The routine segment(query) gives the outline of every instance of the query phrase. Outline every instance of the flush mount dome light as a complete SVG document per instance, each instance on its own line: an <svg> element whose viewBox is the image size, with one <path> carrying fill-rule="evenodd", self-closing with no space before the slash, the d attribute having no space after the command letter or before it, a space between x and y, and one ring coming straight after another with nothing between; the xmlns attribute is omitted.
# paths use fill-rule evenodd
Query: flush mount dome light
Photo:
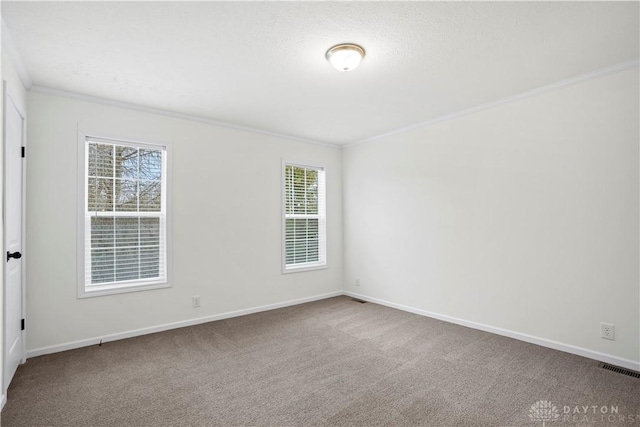
<svg viewBox="0 0 640 427"><path fill-rule="evenodd" d="M345 72L355 69L358 66L365 55L365 51L361 46L353 44L340 44L330 48L325 55L327 59L337 70Z"/></svg>

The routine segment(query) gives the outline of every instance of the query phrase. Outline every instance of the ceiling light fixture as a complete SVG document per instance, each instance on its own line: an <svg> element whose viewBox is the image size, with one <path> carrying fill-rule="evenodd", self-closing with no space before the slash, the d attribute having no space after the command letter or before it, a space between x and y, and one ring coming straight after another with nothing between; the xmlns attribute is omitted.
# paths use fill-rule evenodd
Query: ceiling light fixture
<svg viewBox="0 0 640 427"><path fill-rule="evenodd" d="M337 70L345 72L355 69L361 62L365 55L365 51L361 46L354 44L340 44L330 48L326 53L326 58Z"/></svg>

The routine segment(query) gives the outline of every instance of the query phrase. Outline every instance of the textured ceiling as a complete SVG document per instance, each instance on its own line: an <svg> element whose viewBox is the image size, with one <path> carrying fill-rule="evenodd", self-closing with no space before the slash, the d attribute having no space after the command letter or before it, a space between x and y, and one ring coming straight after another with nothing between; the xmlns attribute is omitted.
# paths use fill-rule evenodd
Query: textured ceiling
<svg viewBox="0 0 640 427"><path fill-rule="evenodd" d="M64 90L188 114L309 139L338 143L357 141L522 92L640 56L639 51L639 2L196 2L2 2L2 15L34 85ZM336 72L323 57L328 48L343 41L361 44L368 53L360 68L348 73Z"/></svg>

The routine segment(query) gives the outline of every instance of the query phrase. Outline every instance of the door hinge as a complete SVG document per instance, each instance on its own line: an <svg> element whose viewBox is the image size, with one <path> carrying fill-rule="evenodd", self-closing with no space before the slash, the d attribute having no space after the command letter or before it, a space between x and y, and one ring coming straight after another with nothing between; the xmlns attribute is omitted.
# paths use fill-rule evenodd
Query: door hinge
<svg viewBox="0 0 640 427"><path fill-rule="evenodd" d="M21 148L21 157L24 158L25 158L26 154L26 148L27 147L23 146Z"/></svg>
<svg viewBox="0 0 640 427"><path fill-rule="evenodd" d="M25 330L25 319L21 319L21 330Z"/></svg>

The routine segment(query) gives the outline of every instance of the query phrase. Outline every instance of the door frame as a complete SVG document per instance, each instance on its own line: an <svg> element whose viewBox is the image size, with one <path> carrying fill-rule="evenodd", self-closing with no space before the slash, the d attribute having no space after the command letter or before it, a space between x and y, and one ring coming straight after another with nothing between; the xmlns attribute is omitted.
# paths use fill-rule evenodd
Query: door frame
<svg viewBox="0 0 640 427"><path fill-rule="evenodd" d="M6 172L5 167L6 157L6 109L9 102L13 105L22 119L22 139L21 144L26 150L27 142L26 133L27 129L26 116L26 111L22 106L15 102L15 98L11 94L6 80L2 81L2 101L3 105L2 130L2 222L3 231L1 244L3 249L3 255L6 251L5 240L6 190L5 192L6 178ZM7 397L6 393L9 385L4 383L4 375L6 350L5 345L5 329L6 323L4 319L7 313L6 298L5 267L2 270L2 291L3 295L2 304L2 341L1 345L2 353L2 366L0 372L2 372L2 377L0 377L2 400L0 403L0 408L5 404ZM26 255L26 155L22 159L21 217L21 252ZM21 318L26 320L26 257L21 258ZM21 364L26 363L26 327L21 332L22 347L21 350Z"/></svg>

